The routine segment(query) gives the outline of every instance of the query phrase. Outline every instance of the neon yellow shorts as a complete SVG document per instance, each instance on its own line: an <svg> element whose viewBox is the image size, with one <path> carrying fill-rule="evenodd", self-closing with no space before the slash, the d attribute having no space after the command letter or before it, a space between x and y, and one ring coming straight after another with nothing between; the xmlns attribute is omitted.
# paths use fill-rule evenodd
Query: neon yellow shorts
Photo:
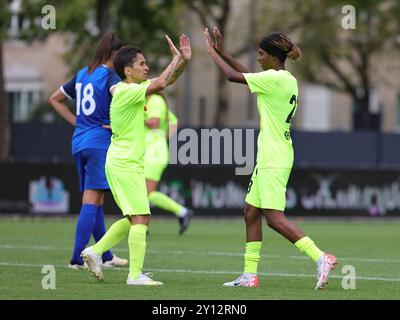
<svg viewBox="0 0 400 320"><path fill-rule="evenodd" d="M286 204L286 188L291 172L291 168L267 168L263 169L255 167L248 187L247 194L245 198L245 202L257 208L264 209L272 209L282 211L284 211Z"/></svg>
<svg viewBox="0 0 400 320"><path fill-rule="evenodd" d="M146 165L145 163L144 172L145 178L151 180L156 181L160 181L163 173L165 170L167 166L168 165Z"/></svg>
<svg viewBox="0 0 400 320"><path fill-rule="evenodd" d="M166 142L165 138L162 140L158 140L157 142L153 142L146 145L145 153L144 158L144 170L145 178L156 181L160 181L161 177L167 166L169 161L169 155L168 146Z"/></svg>
<svg viewBox="0 0 400 320"><path fill-rule="evenodd" d="M148 200L146 183L144 173L142 172L130 172L114 170L106 167L106 177L114 198L117 204L121 210L124 216L129 215L139 215L150 214L149 202Z"/></svg>

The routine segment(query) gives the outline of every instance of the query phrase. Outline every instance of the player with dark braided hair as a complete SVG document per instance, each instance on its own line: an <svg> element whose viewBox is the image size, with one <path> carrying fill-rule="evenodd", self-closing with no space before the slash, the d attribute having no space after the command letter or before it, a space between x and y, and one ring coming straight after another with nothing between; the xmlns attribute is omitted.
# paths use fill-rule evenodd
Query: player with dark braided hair
<svg viewBox="0 0 400 320"><path fill-rule="evenodd" d="M209 54L229 81L248 85L251 92L257 94L257 102L260 115L260 132L258 138L257 163L250 182L245 200L246 204L244 211L246 227L246 244L244 258L245 262L244 273L235 280L224 284L224 286L237 286L258 287L257 269L259 260L262 241L262 215L266 215L267 225L292 242L302 253L306 254L317 263L317 281L315 289L320 289L326 286L330 271L337 264L336 257L330 254L322 252L314 243L301 229L285 217L284 212L286 201L286 187L294 161L294 154L290 130L292 120L297 110L298 94L298 88L297 81L291 73L285 69L285 59L298 60L301 54L300 49L283 33L274 33L262 39L259 45L257 59L264 71L256 73L251 73L228 53L224 49L222 45L222 35L218 29L214 28L212 38L207 28L204 32Z"/></svg>

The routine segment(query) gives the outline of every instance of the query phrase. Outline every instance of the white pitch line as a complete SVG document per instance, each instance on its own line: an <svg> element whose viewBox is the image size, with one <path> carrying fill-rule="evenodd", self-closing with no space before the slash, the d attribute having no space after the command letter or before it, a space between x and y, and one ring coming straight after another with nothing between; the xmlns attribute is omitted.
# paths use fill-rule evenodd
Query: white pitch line
<svg viewBox="0 0 400 320"><path fill-rule="evenodd" d="M197 256L201 255L205 256L209 255L218 256L224 256L243 257L243 253L223 252L211 251L203 252L183 251L179 250L175 251L167 251L147 250L147 253L151 254L164 255L197 255ZM18 250L19 249L51 251L52 250L69 250L72 248L66 247L49 246L29 245L0 245L0 249ZM354 261L376 263L400 263L400 259L378 259L368 258L346 257L341 257L337 257L339 261ZM282 255L264 254L259 255L262 257L273 259L290 259L305 260L309 260L309 258L305 256L288 256ZM129 252L129 249L113 249L113 251L118 252Z"/></svg>
<svg viewBox="0 0 400 320"><path fill-rule="evenodd" d="M177 269L151 269L152 272L173 273L203 274L211 275L216 274L239 275L242 273L237 271L205 270L199 270ZM275 273L264 272L258 274L262 276L285 277L298 277L315 278L315 275L305 274L279 273ZM37 264L15 263L0 262L0 266L11 267L43 268L42 267L47 264ZM380 277L376 277L356 276L356 280L376 281L393 282L400 282L400 279L393 279ZM119 268L108 268L105 270L125 271L129 268ZM56 268L61 268L66 269L69 268L65 265L52 265ZM334 275L330 275L330 278L342 279L344 276Z"/></svg>

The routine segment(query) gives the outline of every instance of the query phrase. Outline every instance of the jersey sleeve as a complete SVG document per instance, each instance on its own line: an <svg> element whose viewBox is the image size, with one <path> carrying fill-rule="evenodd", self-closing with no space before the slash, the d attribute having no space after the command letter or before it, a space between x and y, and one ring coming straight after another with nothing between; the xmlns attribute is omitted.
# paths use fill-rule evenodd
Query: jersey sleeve
<svg viewBox="0 0 400 320"><path fill-rule="evenodd" d="M174 113L170 110L169 109L168 116L168 121L170 125L177 124L178 122L178 120Z"/></svg>
<svg viewBox="0 0 400 320"><path fill-rule="evenodd" d="M140 84L133 83L127 86L126 90L124 94L130 102L132 104L137 104L141 103L145 104L146 102L146 93L147 89L150 84L150 83L145 82Z"/></svg>
<svg viewBox="0 0 400 320"><path fill-rule="evenodd" d="M147 117L148 119L153 118L162 118L163 114L166 110L166 104L164 100L161 96L157 94L153 94L148 98L146 106L147 110Z"/></svg>
<svg viewBox="0 0 400 320"><path fill-rule="evenodd" d="M76 76L74 76L71 80L64 84L60 87L61 92L70 100L75 99L76 95L75 87L76 81Z"/></svg>
<svg viewBox="0 0 400 320"><path fill-rule="evenodd" d="M115 87L117 83L121 81L121 79L117 74L116 72L112 71L111 71L109 75L109 77L107 83L107 87L109 91L114 87Z"/></svg>
<svg viewBox="0 0 400 320"><path fill-rule="evenodd" d="M243 73L248 85L251 92L253 93L268 94L274 91L274 89L278 86L279 80L276 71L272 70L268 70L263 72L255 73Z"/></svg>

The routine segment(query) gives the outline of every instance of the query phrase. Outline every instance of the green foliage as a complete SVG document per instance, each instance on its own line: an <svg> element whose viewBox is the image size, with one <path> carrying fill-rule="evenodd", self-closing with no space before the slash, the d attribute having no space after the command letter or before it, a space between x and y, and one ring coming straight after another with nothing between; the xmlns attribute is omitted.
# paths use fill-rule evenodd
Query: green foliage
<svg viewBox="0 0 400 320"><path fill-rule="evenodd" d="M363 87L367 83L361 83L361 77L368 78L371 74L371 63L374 56L387 50L398 49L398 42L397 35L400 28L400 2L396 0L349 0L323 1L307 0L299 1L287 0L281 5L290 4L285 11L275 12L276 20L275 25L279 25L291 35L301 48L303 52L301 63L295 65L305 79L329 85L335 89L350 92L350 88ZM344 5L353 5L356 11L356 29L343 29L341 23L346 14L341 13ZM273 11L272 7L267 5L264 10ZM334 71L335 67L341 73L342 78ZM342 80L346 79L347 84Z"/></svg>
<svg viewBox="0 0 400 320"><path fill-rule="evenodd" d="M19 16L19 22L20 26L18 35L16 36L20 39L29 43L36 40L43 40L55 31L51 29L42 29L42 19L47 15L44 13L42 13L42 8L50 3L44 0L21 0L21 6Z"/></svg>
<svg viewBox="0 0 400 320"><path fill-rule="evenodd" d="M10 17L9 2L11 1L5 0L0 0L0 41L5 37L7 33L7 29L9 28L10 22Z"/></svg>
<svg viewBox="0 0 400 320"><path fill-rule="evenodd" d="M143 50L150 65L154 69L161 67L159 61L160 56L169 56L169 50L164 37L165 34L169 34L176 41L180 24L175 19L178 7L174 5L174 1L166 1L163 3L142 0L128 1L111 1L108 6L103 8L106 12L104 16L107 20L106 31L113 31L125 44L133 44ZM96 45L101 35L98 27L101 23L98 19L98 2L93 0L87 1L74 0L66 2L58 0L53 3L57 9L57 30L72 33L75 40L73 47L67 59L70 63L73 70L87 64L93 56Z"/></svg>
<svg viewBox="0 0 400 320"><path fill-rule="evenodd" d="M152 68L156 69L161 68L160 57L169 56L169 49L163 35L167 34L176 42L180 28L180 23L176 20L182 8L182 4L172 0L157 1L137 0L133 1L123 0L112 1L90 0L72 0L68 1L54 0L49 3L47 0L23 0L20 15L21 28L17 38L30 42L36 40L41 40L56 33L65 33L70 35L73 43L70 52L66 57L68 63L73 71L89 63L102 32L113 31L125 43L133 44L143 50ZM45 5L53 5L56 11L56 29L42 29L41 22L45 14L41 11ZM8 10L0 10L0 33L5 31L6 27L1 25L2 21L10 21ZM0 6L7 8L9 1L0 0ZM104 14L98 14L104 10Z"/></svg>

